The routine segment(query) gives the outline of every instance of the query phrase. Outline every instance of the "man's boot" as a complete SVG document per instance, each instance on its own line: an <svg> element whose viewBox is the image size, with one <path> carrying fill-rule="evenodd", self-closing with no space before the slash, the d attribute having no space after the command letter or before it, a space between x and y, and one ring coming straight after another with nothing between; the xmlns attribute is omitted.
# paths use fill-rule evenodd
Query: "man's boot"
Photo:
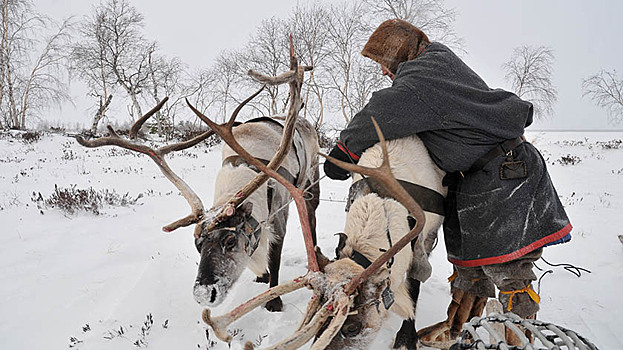
<svg viewBox="0 0 623 350"><path fill-rule="evenodd" d="M472 318L481 316L484 307L488 298L484 297L479 297L473 294L457 288L452 288L452 299L447 311L447 319L431 326L421 329L418 334L421 343L427 346L443 349L448 349L455 341L461 331L463 324Z"/></svg>
<svg viewBox="0 0 623 350"><path fill-rule="evenodd" d="M512 312L525 319L536 319L536 314L539 309L540 298L530 284L520 290L500 291L499 298L505 312ZM508 328L506 328L505 335L507 345L520 346L526 345L520 339L518 335L513 332ZM533 342L533 336L528 330L524 330L524 333L528 339L529 344Z"/></svg>

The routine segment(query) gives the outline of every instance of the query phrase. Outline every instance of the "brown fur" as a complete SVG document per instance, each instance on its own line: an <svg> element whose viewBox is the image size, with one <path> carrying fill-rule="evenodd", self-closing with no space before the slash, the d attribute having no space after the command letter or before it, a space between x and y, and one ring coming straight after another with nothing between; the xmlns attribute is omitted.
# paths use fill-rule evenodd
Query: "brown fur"
<svg viewBox="0 0 623 350"><path fill-rule="evenodd" d="M387 68L395 75L400 63L412 60L421 54L430 41L426 34L412 24L400 19L392 19L384 22L373 32L361 53L365 56L379 63Z"/></svg>

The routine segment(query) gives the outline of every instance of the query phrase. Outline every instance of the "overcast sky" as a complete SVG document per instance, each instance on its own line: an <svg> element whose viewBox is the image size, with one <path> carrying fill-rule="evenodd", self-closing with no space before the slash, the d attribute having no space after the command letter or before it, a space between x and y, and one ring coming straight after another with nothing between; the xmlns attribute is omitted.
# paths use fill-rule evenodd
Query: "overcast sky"
<svg viewBox="0 0 623 350"><path fill-rule="evenodd" d="M554 107L554 116L536 124L530 129L613 129L607 123L607 112L595 106L589 98L582 98L581 80L603 69L609 70L616 69L620 77L623 72L623 48L621 44L623 1L617 0L586 1L582 0L446 0L447 7L456 7L458 14L454 28L465 40L468 53L463 59L492 87L508 88L501 65L510 58L513 48L523 45L546 46L553 48L556 60L553 81L558 90L558 101ZM129 0L145 17L147 37L159 42L161 48L168 56L177 56L192 67L208 67L220 51L242 47L261 20L272 16L286 18L297 2L292 0L233 1L202 1L180 0L175 1ZM84 0L34 0L40 11L57 19L73 15L82 18L100 1ZM64 108L63 118L85 114L86 103L79 101L76 108Z"/></svg>

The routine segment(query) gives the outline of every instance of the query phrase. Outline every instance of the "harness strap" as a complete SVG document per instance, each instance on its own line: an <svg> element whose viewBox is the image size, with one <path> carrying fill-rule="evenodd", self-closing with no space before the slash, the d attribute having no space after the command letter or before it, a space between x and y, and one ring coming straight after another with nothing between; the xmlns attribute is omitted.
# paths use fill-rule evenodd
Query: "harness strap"
<svg viewBox="0 0 623 350"><path fill-rule="evenodd" d="M353 250L350 258L356 263L364 268L364 269L368 267L372 264L372 262L362 254L359 252L355 250Z"/></svg>
<svg viewBox="0 0 623 350"><path fill-rule="evenodd" d="M512 307L513 297L518 293L522 293L526 292L535 303L539 304L540 302L540 297L533 289L531 285L529 285L522 289L510 291L500 291L501 294L510 295L508 304L507 311L512 311Z"/></svg>
<svg viewBox="0 0 623 350"><path fill-rule="evenodd" d="M304 169L307 169L307 160L306 155L305 144L302 137L297 129L295 127L292 143L292 147L295 154L299 163L299 176L293 181L287 180L297 186L298 188L305 179L305 176L303 176ZM264 117L252 118L244 123L265 122L274 124L284 128L284 126L280 120L286 120L277 116L276 118L270 117Z"/></svg>
<svg viewBox="0 0 623 350"><path fill-rule="evenodd" d="M476 160L468 170L463 174L472 173L481 170L488 163L495 158L502 155L506 154L524 142L525 140L522 136L512 139L508 139L501 143L500 143L483 156Z"/></svg>
<svg viewBox="0 0 623 350"><path fill-rule="evenodd" d="M251 216L248 219L244 228L244 232L247 237L247 242L246 251L249 256L251 256L258 246L260 241L261 229L259 222Z"/></svg>
<svg viewBox="0 0 623 350"><path fill-rule="evenodd" d="M425 211L441 215L444 215L444 204L445 198L439 193L426 187L413 183L402 180L397 180L401 185L409 194L422 208ZM381 185L378 181L370 177L366 177L350 185L352 190L361 186L367 185L371 192L375 193L383 198L392 198L389 194ZM354 201L355 198L349 198L349 202ZM351 191L352 192L359 192L357 191Z"/></svg>
<svg viewBox="0 0 623 350"><path fill-rule="evenodd" d="M237 167L241 165L245 165L257 172L261 172L256 167L250 164L239 155L234 155L228 157L223 160L222 165L224 166L228 164L232 165L233 167ZM296 179L288 170L283 167L279 167L276 171L278 173L287 180L287 181L296 185ZM269 165L269 161L264 159L256 158L257 160L261 162L265 165Z"/></svg>

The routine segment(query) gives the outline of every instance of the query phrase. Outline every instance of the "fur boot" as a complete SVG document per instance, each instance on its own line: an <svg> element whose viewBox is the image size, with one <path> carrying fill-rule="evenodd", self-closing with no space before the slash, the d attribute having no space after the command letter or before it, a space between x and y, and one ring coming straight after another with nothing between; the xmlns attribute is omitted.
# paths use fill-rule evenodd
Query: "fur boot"
<svg viewBox="0 0 623 350"><path fill-rule="evenodd" d="M472 318L481 316L488 298L484 297L479 297L473 294L457 288L453 288L452 293L452 299L447 311L447 319L434 325L425 328L419 331L418 334L421 343L427 346L443 349L447 349L454 343L460 332L463 324Z"/></svg>

